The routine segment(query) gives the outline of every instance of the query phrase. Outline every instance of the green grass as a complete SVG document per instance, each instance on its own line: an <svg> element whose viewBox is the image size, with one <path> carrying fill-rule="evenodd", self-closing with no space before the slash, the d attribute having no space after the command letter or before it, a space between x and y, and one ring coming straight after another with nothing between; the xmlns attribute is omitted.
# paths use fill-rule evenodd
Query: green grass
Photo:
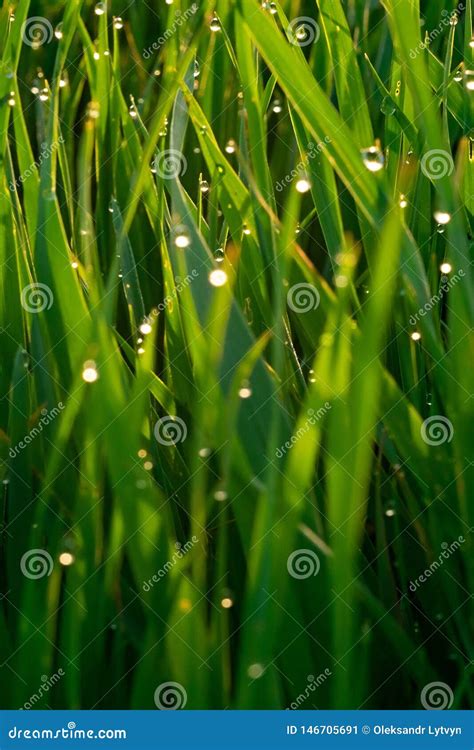
<svg viewBox="0 0 474 750"><path fill-rule="evenodd" d="M415 0L325 0L260 4L257 0L185 2L112 2L98 15L89 0L5 2L0 13L0 227L1 445L4 498L1 550L0 706L11 708L156 708L165 682L179 683L176 701L190 708L421 708L430 683L439 683L451 708L473 707L472 551L474 460L473 337L474 73L471 0L449 25L446 14L456 5ZM39 17L41 37L26 39L31 17ZM297 18L305 16L312 42L302 35ZM60 680L47 692L40 687L59 672Z"/></svg>

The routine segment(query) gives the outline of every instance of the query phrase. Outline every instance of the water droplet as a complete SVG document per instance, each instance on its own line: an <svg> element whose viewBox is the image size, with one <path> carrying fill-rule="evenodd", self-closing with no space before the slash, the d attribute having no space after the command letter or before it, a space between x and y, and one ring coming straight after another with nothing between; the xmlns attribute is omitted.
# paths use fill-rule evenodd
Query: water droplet
<svg viewBox="0 0 474 750"><path fill-rule="evenodd" d="M404 209L405 208L407 207L408 203L408 202L405 195L401 194L400 196L399 203L400 208Z"/></svg>
<svg viewBox="0 0 474 750"><path fill-rule="evenodd" d="M375 173L383 169L385 161L384 156L381 150L377 146L373 146L366 149L362 149L361 153L364 164L368 170Z"/></svg>
<svg viewBox="0 0 474 750"><path fill-rule="evenodd" d="M200 73L200 66L198 61L196 59L194 62L194 73L193 71L194 78L195 78L199 77Z"/></svg>
<svg viewBox="0 0 474 750"><path fill-rule="evenodd" d="M220 248L215 251L214 258L217 263L222 263L225 257L225 253L223 249L221 248Z"/></svg>
<svg viewBox="0 0 474 750"><path fill-rule="evenodd" d="M201 193L205 194L209 192L209 184L206 180L202 180L200 183L200 189Z"/></svg>
<svg viewBox="0 0 474 750"><path fill-rule="evenodd" d="M451 264L447 262L443 262L440 267L440 269L441 273L445 274L449 274L452 270L452 268Z"/></svg>
<svg viewBox="0 0 474 750"><path fill-rule="evenodd" d="M9 95L8 101L8 105L11 107L15 106L16 102L15 97L15 92L13 91L11 91Z"/></svg>
<svg viewBox="0 0 474 750"><path fill-rule="evenodd" d="M228 493L224 490L217 490L214 494L214 499L219 502L227 501L228 497Z"/></svg>
<svg viewBox="0 0 474 750"><path fill-rule="evenodd" d="M71 266L73 269L77 269L79 265L80 264L76 261L74 261L71 264Z"/></svg>
<svg viewBox="0 0 474 750"><path fill-rule="evenodd" d="M100 16L105 14L106 10L106 2L98 2L95 7L94 11L96 15Z"/></svg>
<svg viewBox="0 0 474 750"><path fill-rule="evenodd" d="M456 12L453 12L450 17L450 21L449 21L451 26L456 26L458 23L459 18Z"/></svg>
<svg viewBox="0 0 474 750"><path fill-rule="evenodd" d="M420 333L417 331L416 331L411 334L411 339L416 342L417 340L418 342L421 338L421 333Z"/></svg>
<svg viewBox="0 0 474 750"><path fill-rule="evenodd" d="M228 278L226 272L219 269L217 269L212 271L209 275L209 282L215 287L219 287L224 286L227 282Z"/></svg>
<svg viewBox="0 0 474 750"><path fill-rule="evenodd" d="M453 77L453 80L456 82L461 82L463 79L463 72L462 68L458 68Z"/></svg>
<svg viewBox="0 0 474 750"><path fill-rule="evenodd" d="M297 191L298 192L302 194L308 192L311 188L311 182L305 177L300 177L297 181L295 186Z"/></svg>
<svg viewBox="0 0 474 750"><path fill-rule="evenodd" d="M69 552L62 552L59 556L59 561L61 565L67 567L73 564L75 560L75 557Z"/></svg>
<svg viewBox="0 0 474 750"><path fill-rule="evenodd" d="M279 99L275 99L272 104L271 108L274 113L277 114L281 113L283 108Z"/></svg>
<svg viewBox="0 0 474 750"><path fill-rule="evenodd" d="M113 25L114 29L119 30L121 30L123 27L124 26L123 21L121 17L115 17L113 23Z"/></svg>
<svg viewBox="0 0 474 750"><path fill-rule="evenodd" d="M91 101L88 106L87 111L87 115L89 119L95 120L99 118L100 114L100 107L98 102L92 101Z"/></svg>
<svg viewBox="0 0 474 750"><path fill-rule="evenodd" d="M225 147L225 149L226 153L231 154L235 153L236 148L236 144L234 140L230 139L227 143Z"/></svg>
<svg viewBox="0 0 474 750"><path fill-rule="evenodd" d="M251 397L252 395L252 390L250 386L249 380L245 380L241 382L241 386L238 392L239 397L243 399L247 399Z"/></svg>
<svg viewBox="0 0 474 750"><path fill-rule="evenodd" d="M175 230L174 242L175 246L182 249L186 248L190 245L191 241L190 235L188 230L186 226L182 225L176 227Z"/></svg>
<svg viewBox="0 0 474 750"><path fill-rule="evenodd" d="M84 363L83 367L82 376L83 380L88 383L93 383L97 381L99 377L96 364L94 360L89 360Z"/></svg>
<svg viewBox="0 0 474 750"><path fill-rule="evenodd" d="M396 107L390 97L385 97L382 102L381 108L381 112L387 116L393 115L396 111Z"/></svg>
<svg viewBox="0 0 474 750"><path fill-rule="evenodd" d="M278 9L277 8L277 4L274 2L270 2L269 5L269 10L271 14L276 14Z"/></svg>
<svg viewBox="0 0 474 750"><path fill-rule="evenodd" d="M49 92L47 88L43 88L40 92L39 97L40 101L45 102L49 100Z"/></svg>
<svg viewBox="0 0 474 750"><path fill-rule="evenodd" d="M98 61L100 59L100 55L98 51L95 51L93 54L93 56L94 60Z"/></svg>
<svg viewBox="0 0 474 750"><path fill-rule="evenodd" d="M437 223L443 226L448 224L451 220L451 214L447 212L443 211L435 211L434 215L434 219L438 222Z"/></svg>
<svg viewBox="0 0 474 750"><path fill-rule="evenodd" d="M385 512L385 516L388 517L393 517L397 514L396 513L395 509L391 508L387 508L387 509Z"/></svg>
<svg viewBox="0 0 474 750"><path fill-rule="evenodd" d="M63 24L61 21L56 27L54 32L54 36L59 40L63 38L63 34L62 27L63 29Z"/></svg>
<svg viewBox="0 0 474 750"><path fill-rule="evenodd" d="M210 30L214 32L222 31L221 30L221 24L218 17L217 16L213 16L210 23Z"/></svg>
<svg viewBox="0 0 474 750"><path fill-rule="evenodd" d="M248 667L247 674L252 679L260 679L263 675L265 670L263 665L259 663L254 663Z"/></svg>
<svg viewBox="0 0 474 750"><path fill-rule="evenodd" d="M221 605L224 609L228 609L232 607L234 603L232 599L229 597L223 597L221 601Z"/></svg>
<svg viewBox="0 0 474 750"><path fill-rule="evenodd" d="M248 224L244 224L243 227L243 234L245 235L249 235L251 234L251 230L250 229L247 225Z"/></svg>
<svg viewBox="0 0 474 750"><path fill-rule="evenodd" d="M152 326L149 321L148 319L145 319L139 328L140 332L145 335L149 334L152 330Z"/></svg>
<svg viewBox="0 0 474 750"><path fill-rule="evenodd" d="M136 108L134 104L131 104L129 108L129 113L132 118L132 119L136 119L138 115Z"/></svg>
<svg viewBox="0 0 474 750"><path fill-rule="evenodd" d="M464 74L464 82L465 88L469 91L473 91L474 89L474 70L466 70Z"/></svg>
<svg viewBox="0 0 474 750"><path fill-rule="evenodd" d="M199 449L198 453L199 457L204 458L208 458L211 454L211 449L207 447L202 447L204 448Z"/></svg>

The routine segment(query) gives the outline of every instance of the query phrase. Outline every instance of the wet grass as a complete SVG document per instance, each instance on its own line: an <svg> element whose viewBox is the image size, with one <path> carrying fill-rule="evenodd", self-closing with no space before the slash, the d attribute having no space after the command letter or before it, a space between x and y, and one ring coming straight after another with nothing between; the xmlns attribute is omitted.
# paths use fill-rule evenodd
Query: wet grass
<svg viewBox="0 0 474 750"><path fill-rule="evenodd" d="M188 3L55 2L19 0L2 6L0 92L1 451L4 496L1 556L0 664L1 707L153 708L166 702L191 708L419 708L434 700L429 685L439 683L445 704L457 708L473 704L472 662L473 392L473 51L471 0L458 10L436 0L371 3L360 0L268 3L246 0Z"/></svg>

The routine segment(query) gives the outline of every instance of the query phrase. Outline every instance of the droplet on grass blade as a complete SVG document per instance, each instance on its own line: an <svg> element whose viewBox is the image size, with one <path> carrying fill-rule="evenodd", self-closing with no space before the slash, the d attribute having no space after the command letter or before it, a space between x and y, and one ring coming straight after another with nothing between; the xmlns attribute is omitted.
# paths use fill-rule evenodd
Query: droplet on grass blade
<svg viewBox="0 0 474 750"><path fill-rule="evenodd" d="M381 149L376 146L372 146L361 150L361 154L363 162L367 169L372 172L376 173L383 169L385 163L385 159Z"/></svg>

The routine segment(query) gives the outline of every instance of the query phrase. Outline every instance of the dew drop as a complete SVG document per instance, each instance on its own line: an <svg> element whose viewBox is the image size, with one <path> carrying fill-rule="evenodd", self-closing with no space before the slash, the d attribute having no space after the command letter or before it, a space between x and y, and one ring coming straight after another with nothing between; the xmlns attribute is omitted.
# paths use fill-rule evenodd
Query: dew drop
<svg viewBox="0 0 474 750"><path fill-rule="evenodd" d="M226 153L231 154L235 153L236 149L236 144L234 140L230 139L227 143L225 147L225 149Z"/></svg>
<svg viewBox="0 0 474 750"><path fill-rule="evenodd" d="M443 226L448 224L451 220L451 214L447 212L443 211L435 211L434 215L434 219L438 222L437 223Z"/></svg>
<svg viewBox="0 0 474 750"><path fill-rule="evenodd" d="M113 23L113 25L114 29L119 30L121 30L122 29L124 25L123 21L121 17L115 17Z"/></svg>
<svg viewBox="0 0 474 750"><path fill-rule="evenodd" d="M393 102L390 97L385 97L382 102L381 108L381 112L387 116L393 115L395 113L396 109L396 108Z"/></svg>
<svg viewBox="0 0 474 750"><path fill-rule="evenodd" d="M399 203L400 208L404 209L405 208L407 207L408 203L408 202L405 195L401 194L400 196Z"/></svg>
<svg viewBox="0 0 474 750"><path fill-rule="evenodd" d="M367 169L372 172L378 172L383 169L385 161L384 156L381 150L377 146L373 146L366 149L362 149L361 152L363 162Z"/></svg>
<svg viewBox="0 0 474 750"><path fill-rule="evenodd" d="M245 380L241 382L241 386L238 392L239 397L242 399L247 399L251 397L252 395L252 390L250 386L249 380Z"/></svg>
<svg viewBox="0 0 474 750"><path fill-rule="evenodd" d="M210 23L210 30L213 32L217 32L221 31L221 24L219 19L217 16L213 16Z"/></svg>
<svg viewBox="0 0 474 750"><path fill-rule="evenodd" d="M209 281L212 286L216 287L220 287L224 286L227 282L228 278L226 272L219 269L217 269L212 271L209 275Z"/></svg>
<svg viewBox="0 0 474 750"><path fill-rule="evenodd" d="M209 184L206 180L202 180L200 183L200 189L201 193L205 194L209 192Z"/></svg>
<svg viewBox="0 0 474 750"><path fill-rule="evenodd" d="M464 82L465 88L469 91L473 91L474 89L474 70L466 70L464 74Z"/></svg>
<svg viewBox="0 0 474 750"><path fill-rule="evenodd" d="M214 258L217 263L222 263L225 257L225 253L223 249L221 248L220 248L215 251Z"/></svg>
<svg viewBox="0 0 474 750"><path fill-rule="evenodd" d="M175 246L182 249L187 248L190 244L191 240L189 232L186 226L183 225L176 227L175 232L174 242Z"/></svg>
<svg viewBox="0 0 474 750"><path fill-rule="evenodd" d="M98 2L95 7L94 11L96 15L100 16L105 14L106 10L106 3L104 2Z"/></svg>
<svg viewBox="0 0 474 750"><path fill-rule="evenodd" d="M411 339L416 342L417 340L418 342L421 338L421 334L417 331L416 331L411 334Z"/></svg>
<svg viewBox="0 0 474 750"><path fill-rule="evenodd" d="M91 360L87 360L83 365L82 378L85 382L89 383L93 383L97 381L99 377L95 361Z"/></svg>
<svg viewBox="0 0 474 750"><path fill-rule="evenodd" d="M452 268L451 264L447 262L443 262L440 267L440 269L441 273L445 274L449 274L452 270Z"/></svg>
<svg viewBox="0 0 474 750"><path fill-rule="evenodd" d="M69 552L64 552L59 555L59 561L62 566L66 567L70 566L74 563L75 559L74 555L73 555Z"/></svg>
<svg viewBox="0 0 474 750"><path fill-rule="evenodd" d="M63 30L63 24L61 21L56 27L54 32L54 36L59 40L63 38L63 33L62 28Z"/></svg>
<svg viewBox="0 0 474 750"><path fill-rule="evenodd" d="M297 191L298 192L302 194L306 193L307 192L311 189L311 182L305 177L300 177L297 181L295 186Z"/></svg>
<svg viewBox="0 0 474 750"><path fill-rule="evenodd" d="M227 500L228 498L228 493L224 490L217 490L214 494L214 499L218 502L223 502Z"/></svg>
<svg viewBox="0 0 474 750"><path fill-rule="evenodd" d="M279 99L275 99L272 104L271 108L274 113L277 114L281 113L283 108Z"/></svg>
<svg viewBox="0 0 474 750"><path fill-rule="evenodd" d="M258 663L254 663L248 667L247 673L250 678L254 679L258 679L262 677L264 673L265 670L262 664Z"/></svg>

